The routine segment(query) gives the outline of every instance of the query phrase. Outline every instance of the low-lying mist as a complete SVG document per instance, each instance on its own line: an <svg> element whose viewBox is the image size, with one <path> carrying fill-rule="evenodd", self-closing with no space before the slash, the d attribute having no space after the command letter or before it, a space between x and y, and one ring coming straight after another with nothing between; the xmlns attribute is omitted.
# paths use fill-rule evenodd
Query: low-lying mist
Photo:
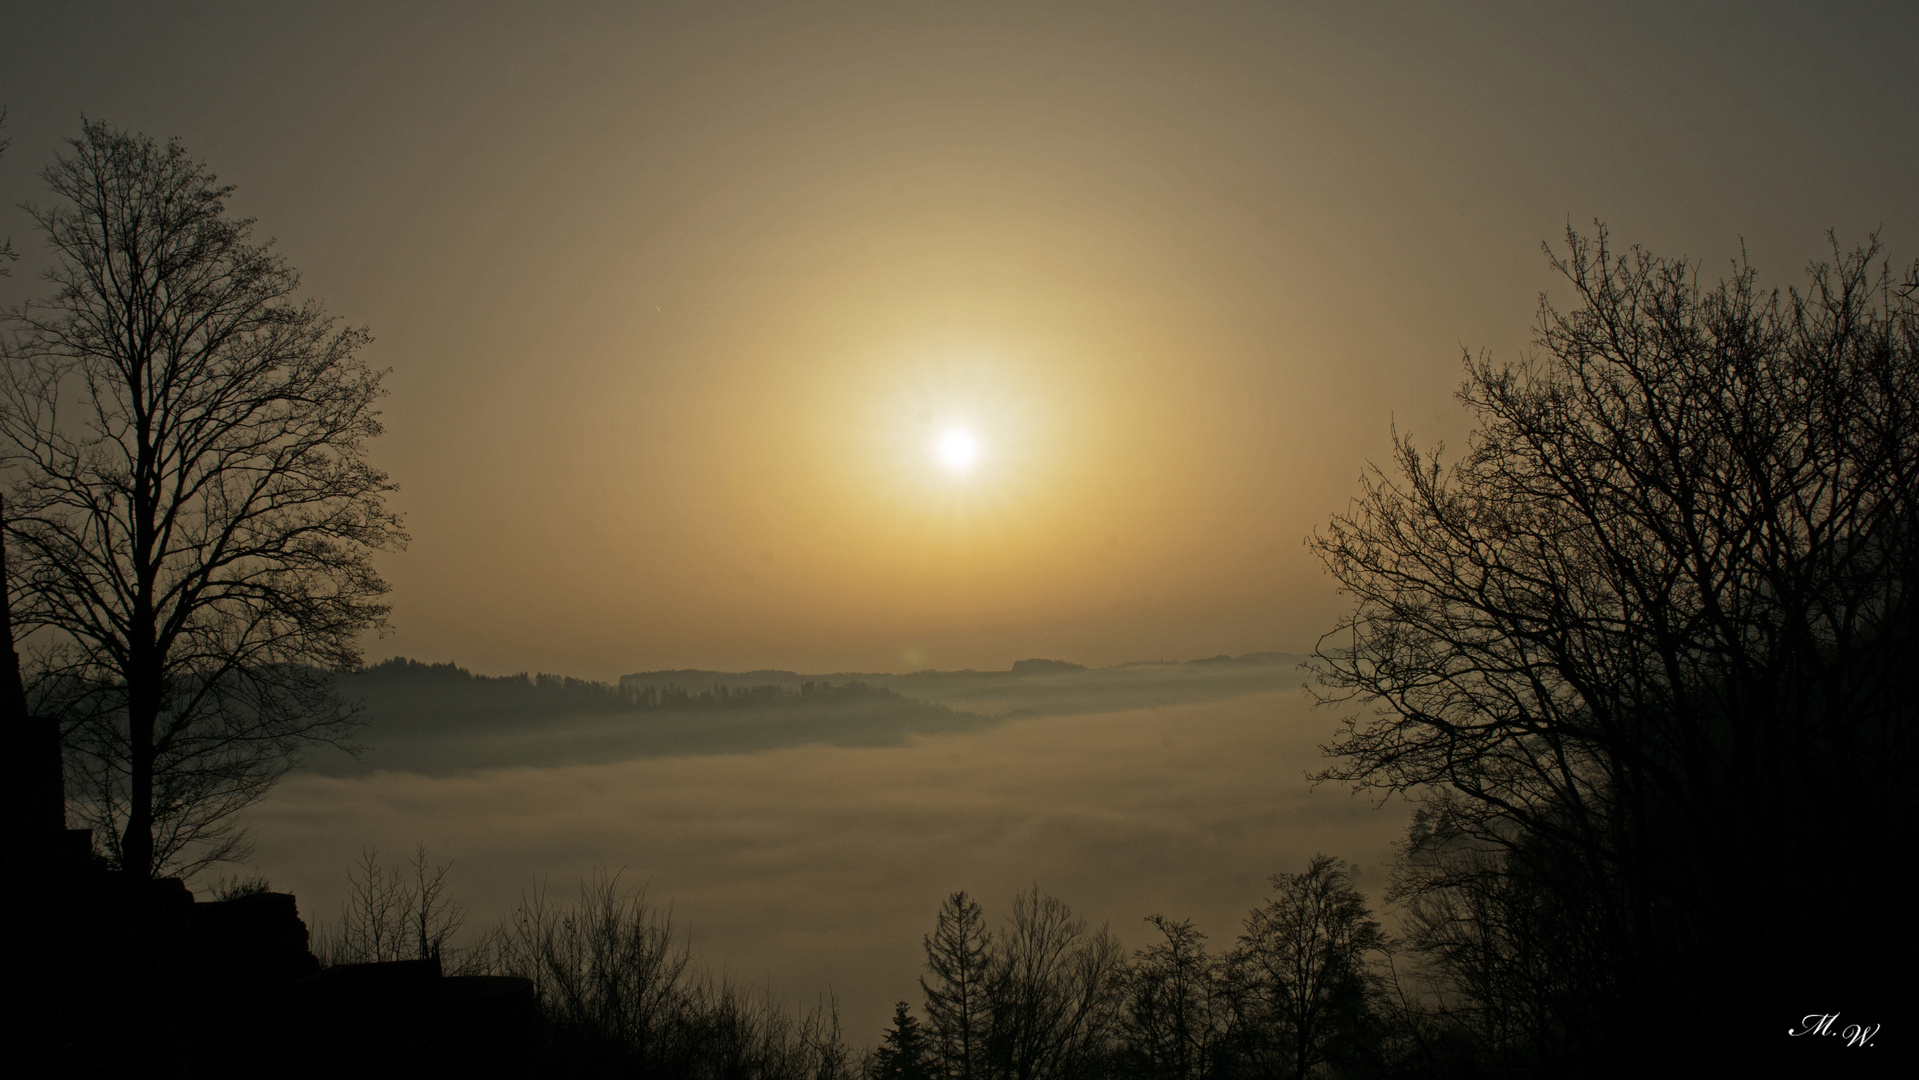
<svg viewBox="0 0 1919 1080"><path fill-rule="evenodd" d="M248 817L258 853L249 868L296 895L309 924L338 919L350 865L368 845L397 865L422 841L437 861L452 861L451 880L475 930L494 924L526 890L542 882L563 896L597 870L616 871L671 910L700 964L797 1002L836 994L851 1042L876 1042L897 998L917 1002L922 940L944 895L965 888L998 920L1016 891L1036 882L1095 924L1106 921L1129 947L1145 943L1145 915L1189 917L1223 947L1276 871L1299 871L1315 851L1340 855L1360 864L1360 885L1377 899L1386 882L1385 865L1406 821L1403 803L1380 808L1338 786L1308 783L1337 719L1297 689L1268 690L1122 710L1021 713L969 729L933 734L902 730L885 745L835 745L830 738L748 751L682 753L591 763L448 769L437 775L380 768L349 775L296 772ZM1295 687L1301 678L1294 664L1273 664L1269 674ZM1102 683L1097 672L1055 671L1044 678ZM994 707L1036 708L1002 686ZM378 723L364 736L377 747Z"/></svg>

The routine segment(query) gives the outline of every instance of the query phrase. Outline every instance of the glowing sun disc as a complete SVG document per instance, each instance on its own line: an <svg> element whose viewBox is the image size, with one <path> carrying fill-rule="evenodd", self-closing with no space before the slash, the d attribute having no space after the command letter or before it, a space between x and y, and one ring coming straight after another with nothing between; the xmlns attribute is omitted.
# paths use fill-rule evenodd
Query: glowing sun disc
<svg viewBox="0 0 1919 1080"><path fill-rule="evenodd" d="M939 459L950 471L961 472L969 470L977 460L979 453L978 443L970 433L962 429L950 429L940 439L935 450Z"/></svg>

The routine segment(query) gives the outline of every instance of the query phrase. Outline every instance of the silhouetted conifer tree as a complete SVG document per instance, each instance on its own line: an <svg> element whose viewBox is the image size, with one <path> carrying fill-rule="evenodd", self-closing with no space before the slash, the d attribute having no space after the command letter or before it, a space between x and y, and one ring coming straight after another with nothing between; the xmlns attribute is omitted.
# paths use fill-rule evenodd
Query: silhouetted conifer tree
<svg viewBox="0 0 1919 1080"><path fill-rule="evenodd" d="M912 1015L907 1001L898 1001L892 1027L887 1030L881 1045L874 1053L872 1080L934 1080L937 1066L932 1054L931 1040L917 1018Z"/></svg>

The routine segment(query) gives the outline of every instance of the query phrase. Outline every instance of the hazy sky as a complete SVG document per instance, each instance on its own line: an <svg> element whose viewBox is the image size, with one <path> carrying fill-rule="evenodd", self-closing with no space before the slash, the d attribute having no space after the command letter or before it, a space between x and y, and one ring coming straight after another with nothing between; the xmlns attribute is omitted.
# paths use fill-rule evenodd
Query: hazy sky
<svg viewBox="0 0 1919 1080"><path fill-rule="evenodd" d="M392 371L379 459L398 481L413 545L381 562L394 587L394 634L368 648L501 672L532 668L593 677L682 665L820 670L993 667L1033 654L1092 663L1308 647L1341 607L1301 539L1348 500L1365 459L1383 457L1390 425L1459 446L1466 426L1451 398L1463 346L1517 357L1550 276L1539 243L1603 218L1618 242L1699 259L1717 277L1742 243L1770 282L1795 281L1831 227L1848 247L1876 228L1904 259L1919 245L1914 5L1289 4L109 5L0 3L0 94L13 144L0 165L0 229L28 254L1 290L10 302L34 290L38 240L14 203L43 198L35 175L86 115L183 142L217 171L329 309L376 334L367 359ZM971 431L980 457L964 476L942 467L934 443L953 426Z"/></svg>
<svg viewBox="0 0 1919 1080"><path fill-rule="evenodd" d="M394 587L394 633L367 648L499 674L531 669L595 678L672 667L835 671L994 667L1035 655L1091 663L1309 649L1343 606L1301 541L1350 499L1365 461L1385 458L1391 427L1460 447L1468 424L1453 399L1463 348L1520 357L1551 276L1539 245L1604 219L1618 243L1696 259L1717 278L1744 247L1769 283L1796 282L1831 228L1848 248L1876 229L1902 261L1919 254L1919 4L1431 4L62 4L0 0L0 96L12 145L0 162L0 231L25 253L0 302L35 294L41 246L18 202L44 200L37 174L88 116L183 143L216 170L329 310L375 334L366 359L392 371L377 459L398 480L412 546L379 561ZM248 815L264 873L317 925L336 915L350 861L369 842L398 858L417 840L455 862L455 889L485 927L531 882L621 868L674 908L700 959L793 996L838 992L855 1042L873 1041L895 998L913 995L919 943L946 891L969 888L998 915L1033 880L1139 945L1143 915L1190 916L1224 948L1271 873L1298 871L1316 850L1355 859L1376 899L1407 812L1304 781L1337 718L1290 689L1207 703L1028 719L871 749L828 746L429 776L295 774ZM936 452L950 430L968 431L979 457L957 474Z"/></svg>

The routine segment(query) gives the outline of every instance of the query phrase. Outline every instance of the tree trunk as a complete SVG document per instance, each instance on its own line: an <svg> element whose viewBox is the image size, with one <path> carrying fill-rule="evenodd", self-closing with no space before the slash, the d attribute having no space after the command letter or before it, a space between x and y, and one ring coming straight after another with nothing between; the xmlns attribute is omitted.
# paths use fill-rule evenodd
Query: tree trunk
<svg viewBox="0 0 1919 1080"><path fill-rule="evenodd" d="M120 847L121 868L136 878L151 878L156 873L153 831L155 766L157 758L156 731L160 702L158 672L147 670L156 666L150 649L136 650L129 666L128 693L129 779L128 815Z"/></svg>

